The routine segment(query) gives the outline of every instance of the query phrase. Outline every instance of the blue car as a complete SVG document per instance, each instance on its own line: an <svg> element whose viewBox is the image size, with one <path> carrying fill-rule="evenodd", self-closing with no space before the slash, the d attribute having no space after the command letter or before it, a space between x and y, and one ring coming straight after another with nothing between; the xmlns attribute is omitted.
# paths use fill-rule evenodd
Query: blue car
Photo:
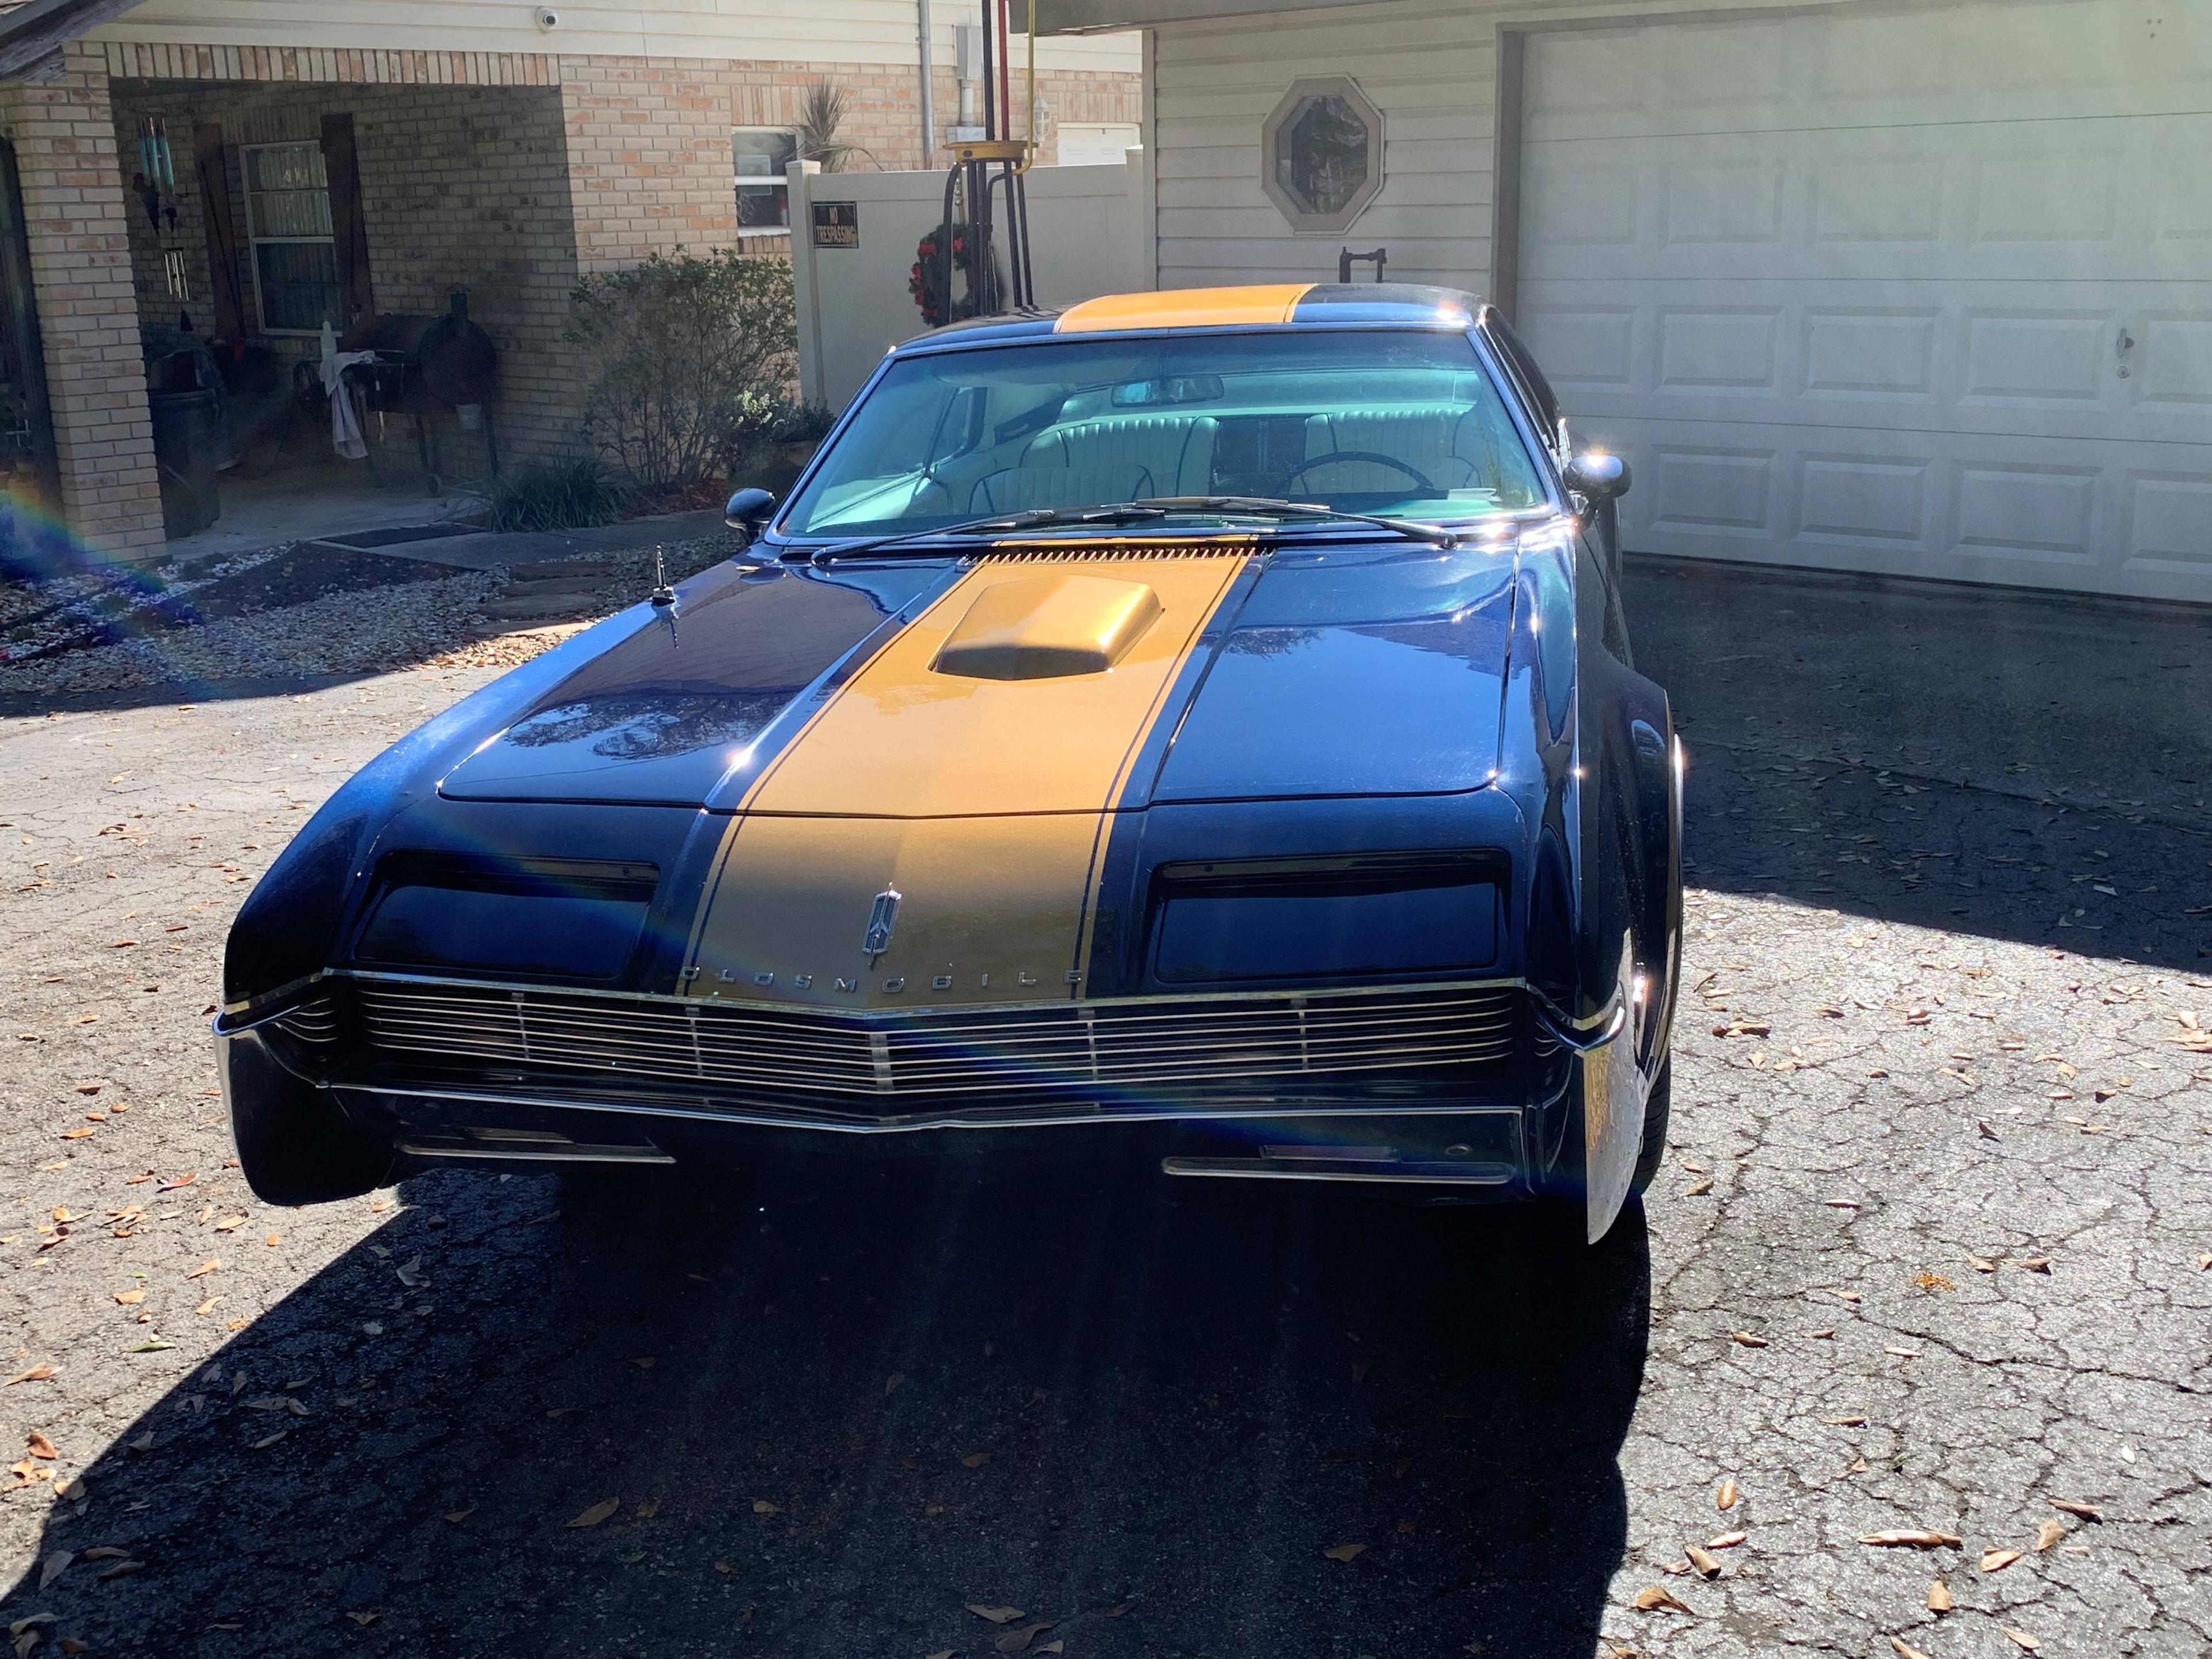
<svg viewBox="0 0 2212 1659"><path fill-rule="evenodd" d="M759 490L732 498L733 557L513 671L394 745L332 796L252 891L229 934L217 1048L242 1170L263 1199L293 1205L349 1197L434 1164L641 1166L756 1159L781 1146L1024 1158L1154 1136L1169 1176L1381 1183L1425 1199L1520 1198L1570 1207L1595 1241L1654 1173L1664 1147L1680 932L1680 757L1665 693L1632 665L1613 525L1628 471L1616 457L1575 451L1545 379L1493 307L1441 288L1279 285L1131 295L942 329L890 352L781 506Z"/></svg>

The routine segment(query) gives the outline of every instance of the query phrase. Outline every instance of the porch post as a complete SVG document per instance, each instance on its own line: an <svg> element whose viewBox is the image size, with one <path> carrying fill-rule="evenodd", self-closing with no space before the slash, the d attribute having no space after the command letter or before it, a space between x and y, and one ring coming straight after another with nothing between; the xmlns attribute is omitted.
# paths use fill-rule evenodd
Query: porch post
<svg viewBox="0 0 2212 1659"><path fill-rule="evenodd" d="M164 543L139 323L127 232L126 179L118 154L106 62L101 48L76 41L65 47L64 73L52 81L0 83L0 121L16 147L31 264L46 370L64 514L90 556L150 562L160 557Z"/></svg>

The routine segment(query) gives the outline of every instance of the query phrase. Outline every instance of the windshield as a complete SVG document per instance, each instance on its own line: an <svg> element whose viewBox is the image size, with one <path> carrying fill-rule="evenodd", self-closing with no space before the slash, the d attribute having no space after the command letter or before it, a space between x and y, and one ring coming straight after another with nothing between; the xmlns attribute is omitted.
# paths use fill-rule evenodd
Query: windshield
<svg viewBox="0 0 2212 1659"><path fill-rule="evenodd" d="M1540 477L1492 383L1464 333L1406 330L1078 339L960 350L896 362L866 398L781 522L787 535L850 538L920 531L994 514L1042 508L1066 510L1153 497L1233 495L1281 496L1351 511L1455 520L1542 502Z"/></svg>

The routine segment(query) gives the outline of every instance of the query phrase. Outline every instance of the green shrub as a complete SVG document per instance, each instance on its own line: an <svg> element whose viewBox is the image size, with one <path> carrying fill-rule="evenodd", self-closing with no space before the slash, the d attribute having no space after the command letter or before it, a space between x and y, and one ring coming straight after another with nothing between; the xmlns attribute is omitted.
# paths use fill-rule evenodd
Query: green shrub
<svg viewBox="0 0 2212 1659"><path fill-rule="evenodd" d="M574 291L574 317L566 337L585 349L592 377L583 426L586 440L626 483L656 495L684 491L720 478L785 398L796 371L796 325L792 276L788 260L740 256L732 249L697 256L681 250L653 255L637 267L587 276Z"/></svg>
<svg viewBox="0 0 2212 1659"><path fill-rule="evenodd" d="M489 499L486 527L495 531L556 531L607 525L619 518L626 503L626 492L609 477L597 458L582 456L533 462L496 480Z"/></svg>

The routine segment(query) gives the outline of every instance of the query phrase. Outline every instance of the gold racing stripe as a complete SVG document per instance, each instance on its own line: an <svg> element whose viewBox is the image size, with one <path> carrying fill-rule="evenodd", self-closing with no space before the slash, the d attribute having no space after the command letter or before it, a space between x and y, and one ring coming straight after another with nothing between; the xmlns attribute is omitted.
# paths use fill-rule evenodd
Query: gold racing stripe
<svg viewBox="0 0 2212 1659"><path fill-rule="evenodd" d="M1289 323L1300 301L1315 284L1310 283L1223 287L1115 295L1079 302L1062 313L1054 325L1054 333Z"/></svg>
<svg viewBox="0 0 2212 1659"><path fill-rule="evenodd" d="M858 1008L1009 1003L1079 996L1085 931L1109 811L1182 667L1248 556L1243 547L1201 556L985 556L845 685L750 788L726 836L694 931L684 988L688 994L732 1000ZM1054 591L1054 577L1068 578L1036 610L1041 669L1056 671L1088 594L1118 655L1103 672L1040 672L1037 678L976 678L933 668L940 650L972 611L1018 654L1029 635L1004 625L1010 595L984 596L1006 583ZM1112 633L1127 617L1127 584L1150 587L1158 612L1133 641ZM889 943L872 960L866 945L878 895L898 894Z"/></svg>

